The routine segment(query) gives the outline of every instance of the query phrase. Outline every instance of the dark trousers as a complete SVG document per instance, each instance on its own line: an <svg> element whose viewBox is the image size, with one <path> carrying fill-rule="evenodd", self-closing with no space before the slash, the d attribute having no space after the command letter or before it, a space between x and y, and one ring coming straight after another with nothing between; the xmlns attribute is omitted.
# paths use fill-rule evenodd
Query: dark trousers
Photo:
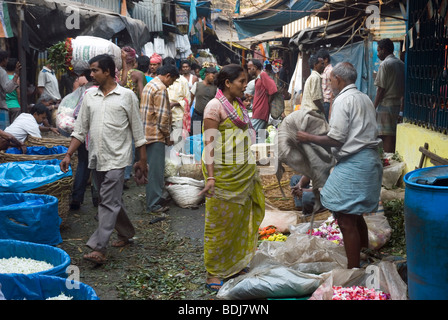
<svg viewBox="0 0 448 320"><path fill-rule="evenodd" d="M164 189L165 157L165 144L162 142L154 142L146 145L147 161L149 167L148 176L148 181L149 181L146 185L146 194L147 210L151 211L156 210L163 206L160 204L163 203L165 199L162 197Z"/></svg>
<svg viewBox="0 0 448 320"><path fill-rule="evenodd" d="M83 203L88 180L92 171L88 167L88 152L85 146L85 142L77 149L78 159L78 163L73 185L72 200L77 201ZM98 198L98 188L95 183L95 179L91 179L92 182L91 187L92 198L94 205Z"/></svg>
<svg viewBox="0 0 448 320"><path fill-rule="evenodd" d="M304 215L308 215L312 213L315 201L315 197L313 192L303 192L303 194L302 199L297 198L299 197L294 196L294 200L295 204L296 207L301 208ZM293 175L291 178L290 182L290 186L292 187L296 185L300 180L302 176L300 175ZM304 187L306 188L311 187L308 185Z"/></svg>

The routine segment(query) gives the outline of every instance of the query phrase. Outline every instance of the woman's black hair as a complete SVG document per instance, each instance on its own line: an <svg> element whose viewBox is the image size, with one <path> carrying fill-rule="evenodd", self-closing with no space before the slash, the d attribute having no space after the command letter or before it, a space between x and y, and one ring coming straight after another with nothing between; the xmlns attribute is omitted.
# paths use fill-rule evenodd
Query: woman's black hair
<svg viewBox="0 0 448 320"><path fill-rule="evenodd" d="M231 82L235 81L240 75L241 73L245 72L244 68L240 65L236 64L229 64L225 66L224 66L219 72L216 78L215 84L220 90L224 90L226 80L228 80Z"/></svg>
<svg viewBox="0 0 448 320"><path fill-rule="evenodd" d="M93 63L98 62L98 66L103 72L108 71L113 78L115 78L115 70L116 68L115 63L111 55L106 54L102 54L94 57L89 60L89 66Z"/></svg>

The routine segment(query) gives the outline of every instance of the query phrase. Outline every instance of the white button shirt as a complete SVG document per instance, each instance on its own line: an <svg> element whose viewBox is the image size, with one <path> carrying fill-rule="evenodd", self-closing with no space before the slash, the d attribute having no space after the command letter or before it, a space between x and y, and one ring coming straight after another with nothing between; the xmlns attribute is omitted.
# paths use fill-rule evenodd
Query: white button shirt
<svg viewBox="0 0 448 320"><path fill-rule="evenodd" d="M332 112L329 124L330 129L327 135L343 144L341 148L332 148L332 152L337 160L360 151L362 148L376 148L382 142L378 137L378 131L376 119L376 112L372 102L368 96L357 89L356 84L352 84L345 87L337 96L334 101Z"/></svg>
<svg viewBox="0 0 448 320"><path fill-rule="evenodd" d="M129 89L124 88L117 84L116 88L114 89L105 96L99 88L87 92L85 96L76 121L74 130L71 136L82 142L85 142L87 134L89 135L88 145L89 157L89 168L99 171L108 171L114 169L120 169L132 164L132 138L134 138L136 148L146 144L139 108L139 104L137 96Z"/></svg>

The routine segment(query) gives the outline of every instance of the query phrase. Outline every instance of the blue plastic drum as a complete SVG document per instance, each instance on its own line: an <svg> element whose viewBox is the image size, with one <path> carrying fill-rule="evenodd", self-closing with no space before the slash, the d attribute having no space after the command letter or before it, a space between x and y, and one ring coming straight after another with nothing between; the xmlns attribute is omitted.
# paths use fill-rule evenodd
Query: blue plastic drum
<svg viewBox="0 0 448 320"><path fill-rule="evenodd" d="M437 166L417 170L407 173L403 179L406 185L404 205L408 277L408 295L411 300L448 300L448 166Z"/></svg>
<svg viewBox="0 0 448 320"><path fill-rule="evenodd" d="M71 261L70 256L62 249L48 245L34 243L14 240L0 240L0 259L8 259L13 257L22 258L27 258L39 261L43 261L53 265L53 268L39 272L32 273L38 275L45 275L63 277L67 277L66 269L70 265ZM0 270L3 276L14 276L18 273L4 273Z"/></svg>

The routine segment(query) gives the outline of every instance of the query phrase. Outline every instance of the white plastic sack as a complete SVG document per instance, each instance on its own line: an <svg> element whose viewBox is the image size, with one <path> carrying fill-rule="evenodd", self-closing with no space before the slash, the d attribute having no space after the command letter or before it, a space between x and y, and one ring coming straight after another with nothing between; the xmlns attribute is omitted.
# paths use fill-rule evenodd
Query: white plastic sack
<svg viewBox="0 0 448 320"><path fill-rule="evenodd" d="M273 298L300 297L310 295L315 291L326 278L325 275L318 275L308 274L282 265L271 261L266 257L262 257L259 253L258 258L260 261L253 261L251 264L251 269L248 273L229 280L223 284L217 295L217 299L234 300L260 299Z"/></svg>
<svg viewBox="0 0 448 320"><path fill-rule="evenodd" d="M390 239L392 233L392 229L389 224L386 217L382 214L374 214L370 215L364 216L368 229L369 248L372 249L377 250L384 246Z"/></svg>
<svg viewBox="0 0 448 320"><path fill-rule="evenodd" d="M168 192L174 201L179 207L184 208L189 208L198 206L204 199L204 195L199 195L205 185L203 180L201 181L197 180L187 177L171 177L166 179L166 183L170 183L165 187Z"/></svg>
<svg viewBox="0 0 448 320"><path fill-rule="evenodd" d="M110 41L102 38L90 36L78 36L72 40L72 46L73 50L72 55L72 64L76 73L81 74L85 70L90 68L88 61L92 58L98 55L103 54L108 54L112 56L114 60L117 69L121 70L122 66L121 53L121 49L116 45Z"/></svg>
<svg viewBox="0 0 448 320"><path fill-rule="evenodd" d="M291 234L285 242L265 241L261 243L255 257L259 254L263 254L269 257L273 260L287 267L292 267L296 270L306 273L319 274L327 272L337 268L346 268L347 264L347 259L344 247L335 244L330 241L317 237L305 234Z"/></svg>
<svg viewBox="0 0 448 320"><path fill-rule="evenodd" d="M56 126L62 130L68 133L73 133L75 120L73 114L74 114L74 110L79 102L85 91L85 86L81 86L71 93L65 96L62 100L57 110L56 117Z"/></svg>
<svg viewBox="0 0 448 320"><path fill-rule="evenodd" d="M263 228L272 225L276 227L278 232L284 233L288 233L291 225L293 226L297 224L298 220L298 211L285 211L273 209L273 210L266 208L264 218L259 228Z"/></svg>
<svg viewBox="0 0 448 320"><path fill-rule="evenodd" d="M405 163L404 162L400 162L393 160L389 160L390 163L391 164L383 168L382 185L387 188L390 189L397 185L397 183L402 174L405 167Z"/></svg>

